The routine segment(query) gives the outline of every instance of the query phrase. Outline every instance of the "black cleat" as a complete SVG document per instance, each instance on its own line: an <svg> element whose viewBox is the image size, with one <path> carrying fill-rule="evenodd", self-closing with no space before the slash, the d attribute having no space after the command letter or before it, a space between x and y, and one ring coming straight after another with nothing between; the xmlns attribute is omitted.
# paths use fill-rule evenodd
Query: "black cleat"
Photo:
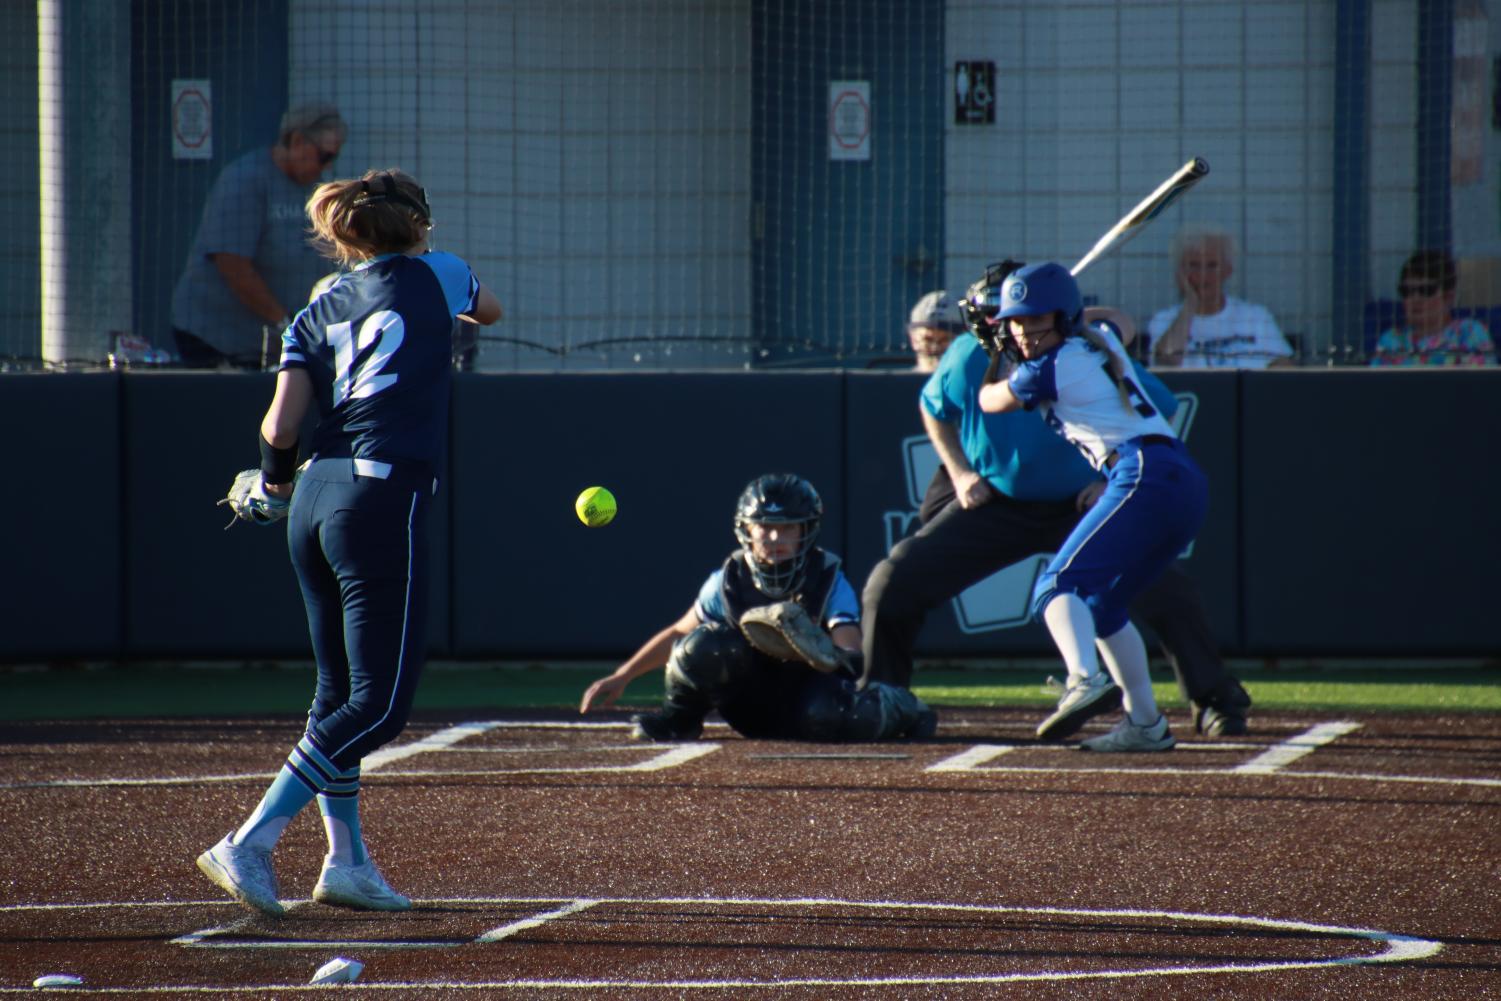
<svg viewBox="0 0 1501 1001"><path fill-rule="evenodd" d="M1199 709L1195 722L1197 732L1207 737L1220 737L1243 736L1249 733L1246 717L1211 706Z"/></svg>
<svg viewBox="0 0 1501 1001"><path fill-rule="evenodd" d="M633 728L631 735L633 739L651 742L677 742L697 740L701 736L703 729L702 718L687 717L663 711L659 712L637 714L632 717Z"/></svg>

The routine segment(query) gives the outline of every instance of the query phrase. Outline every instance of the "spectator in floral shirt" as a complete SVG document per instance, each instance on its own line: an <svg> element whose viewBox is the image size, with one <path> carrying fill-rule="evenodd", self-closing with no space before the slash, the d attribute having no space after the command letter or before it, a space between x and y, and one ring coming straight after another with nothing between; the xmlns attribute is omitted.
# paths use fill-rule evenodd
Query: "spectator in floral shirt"
<svg viewBox="0 0 1501 1001"><path fill-rule="evenodd" d="M1375 366L1406 365L1477 366L1494 364L1496 360L1495 346L1483 322L1473 318L1453 317L1457 272L1453 259L1443 250L1423 250L1415 253L1404 263L1399 276L1399 293L1404 304L1405 326L1389 328L1378 337L1371 363Z"/></svg>

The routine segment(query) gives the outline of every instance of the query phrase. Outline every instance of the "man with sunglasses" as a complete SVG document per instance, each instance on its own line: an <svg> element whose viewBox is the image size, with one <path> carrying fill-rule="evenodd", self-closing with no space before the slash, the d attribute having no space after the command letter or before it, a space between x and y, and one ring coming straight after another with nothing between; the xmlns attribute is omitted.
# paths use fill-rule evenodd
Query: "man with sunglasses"
<svg viewBox="0 0 1501 1001"><path fill-rule="evenodd" d="M1493 364L1496 358L1494 343L1483 322L1475 318L1460 318L1453 315L1456 298L1457 270L1452 257L1444 250L1421 250L1410 256L1400 270L1398 292L1402 300L1405 322L1384 331L1378 339L1371 362L1372 366L1417 365L1471 366Z"/></svg>
<svg viewBox="0 0 1501 1001"><path fill-rule="evenodd" d="M184 365L191 368L263 368L267 345L279 352L280 334L292 316L308 301L309 291L327 268L307 239L304 206L320 175L337 158L349 129L334 105L316 101L290 108L282 117L276 143L268 149L262 146L232 161L218 177L207 196L200 225L172 298L171 320L176 349Z"/></svg>

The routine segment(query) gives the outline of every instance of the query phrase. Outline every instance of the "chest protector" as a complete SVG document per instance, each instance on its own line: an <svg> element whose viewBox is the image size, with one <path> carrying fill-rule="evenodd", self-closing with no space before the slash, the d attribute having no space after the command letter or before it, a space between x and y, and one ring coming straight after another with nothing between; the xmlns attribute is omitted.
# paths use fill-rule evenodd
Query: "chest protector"
<svg viewBox="0 0 1501 1001"><path fill-rule="evenodd" d="M839 558L817 547L809 555L802 585L792 599L804 608L815 622L822 626L826 620L828 607L841 566ZM736 549L727 559L722 569L721 596L729 621L738 630L742 615L749 609L771 604L775 601L756 587L746 562L744 549Z"/></svg>

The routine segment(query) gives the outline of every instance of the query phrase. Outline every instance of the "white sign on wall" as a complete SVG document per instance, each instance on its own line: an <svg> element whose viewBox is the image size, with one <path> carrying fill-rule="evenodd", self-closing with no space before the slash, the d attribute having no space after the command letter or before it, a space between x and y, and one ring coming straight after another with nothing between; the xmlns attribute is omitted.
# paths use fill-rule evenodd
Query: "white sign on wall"
<svg viewBox="0 0 1501 1001"><path fill-rule="evenodd" d="M170 117L172 129L172 155L174 159L191 159L206 160L212 158L212 122L211 81L206 80L172 80L171 85L171 98Z"/></svg>
<svg viewBox="0 0 1501 1001"><path fill-rule="evenodd" d="M829 160L869 161L870 157L871 115L869 81L834 81L829 84L828 103Z"/></svg>

